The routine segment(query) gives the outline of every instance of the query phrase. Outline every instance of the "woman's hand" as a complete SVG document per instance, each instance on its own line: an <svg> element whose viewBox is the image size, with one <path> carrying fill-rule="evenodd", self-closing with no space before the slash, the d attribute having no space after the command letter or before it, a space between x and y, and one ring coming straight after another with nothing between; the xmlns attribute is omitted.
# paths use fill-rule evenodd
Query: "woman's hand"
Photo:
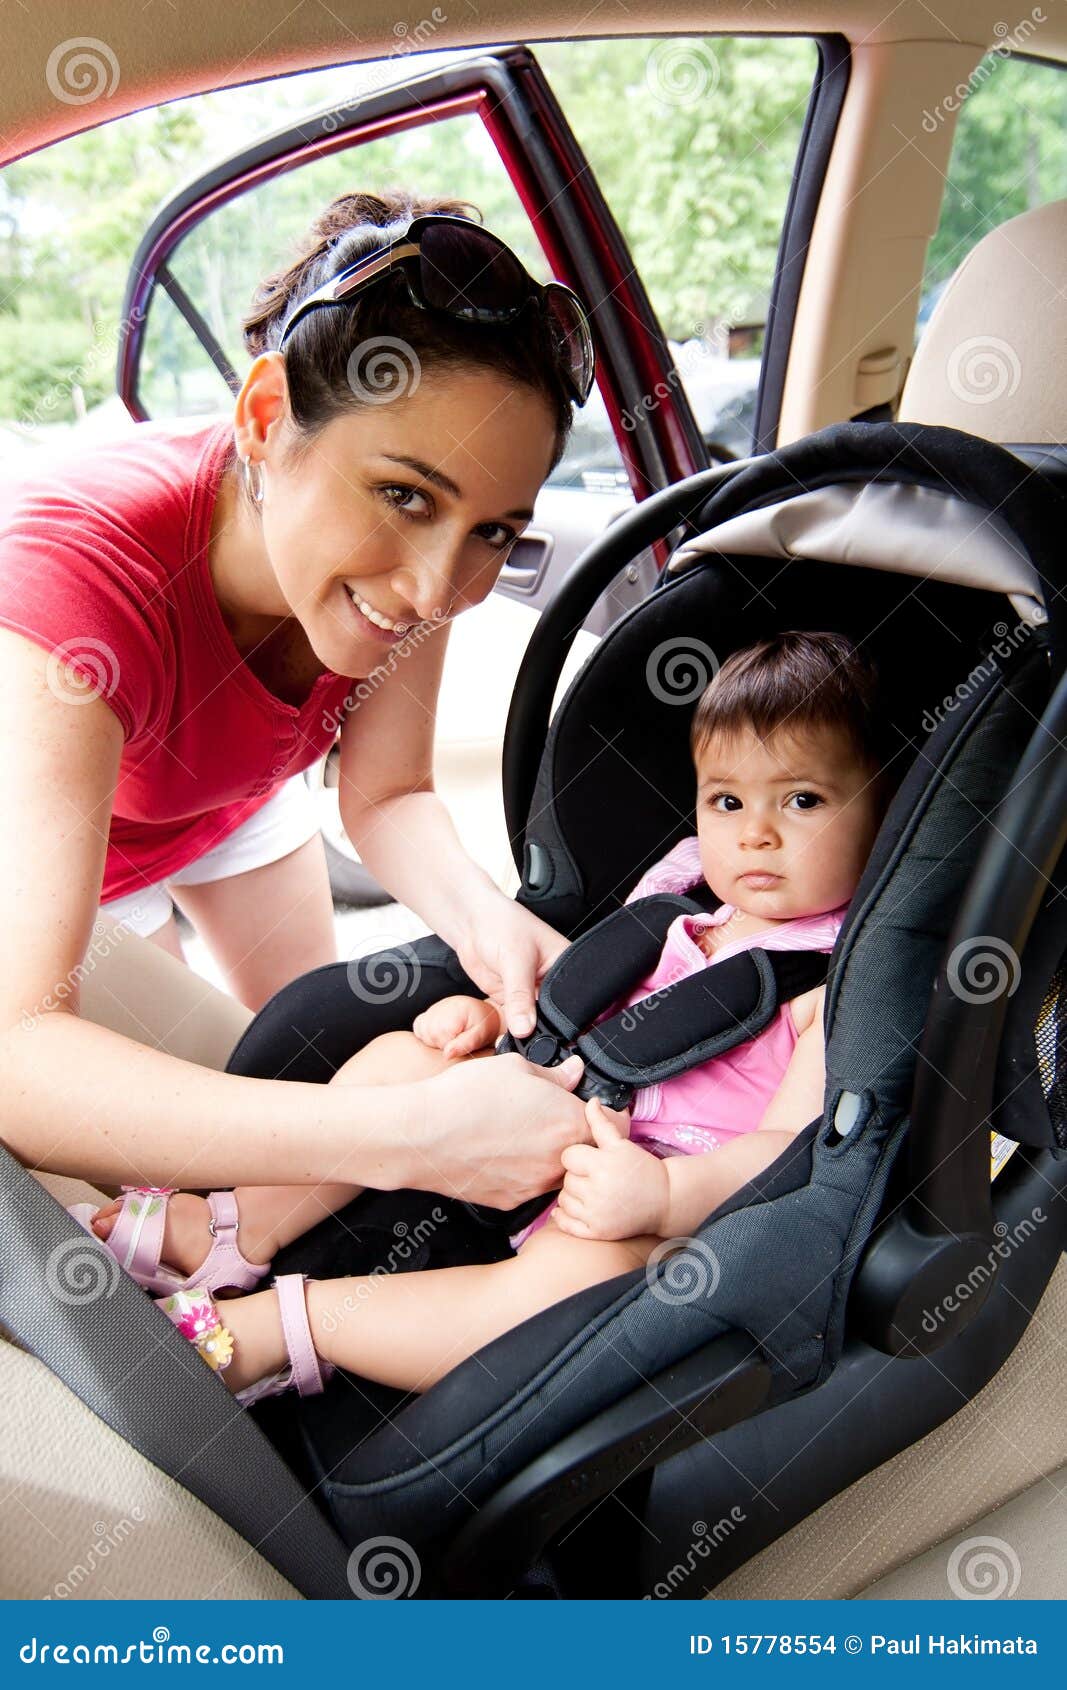
<svg viewBox="0 0 1067 1690"><path fill-rule="evenodd" d="M500 1038L502 1030L502 1015L493 1002L464 995L455 995L439 1000L415 1018L411 1031L421 1043L431 1048L440 1050L446 1059L464 1056L493 1044Z"/></svg>
<svg viewBox="0 0 1067 1690"><path fill-rule="evenodd" d="M567 1175L552 1217L559 1229L574 1236L608 1241L662 1233L670 1202L670 1188L664 1162L629 1139L629 1113L607 1109L598 1099L590 1099L585 1108L595 1146L577 1144L564 1151L561 1159Z"/></svg>
<svg viewBox="0 0 1067 1690"><path fill-rule="evenodd" d="M508 1209L560 1185L562 1151L589 1138L584 1104L570 1094L584 1072L581 1058L574 1056L553 1069L542 1068L514 1053L462 1064L414 1087L421 1095L423 1131L420 1135L425 1172L421 1178L408 1178L408 1183L502 1209Z"/></svg>
<svg viewBox="0 0 1067 1690"><path fill-rule="evenodd" d="M460 963L470 978L502 1007L505 1026L514 1037L529 1035L536 1023L535 1001L540 981L552 962L568 947L568 939L503 893L495 892L474 905L468 917L465 937L456 947Z"/></svg>

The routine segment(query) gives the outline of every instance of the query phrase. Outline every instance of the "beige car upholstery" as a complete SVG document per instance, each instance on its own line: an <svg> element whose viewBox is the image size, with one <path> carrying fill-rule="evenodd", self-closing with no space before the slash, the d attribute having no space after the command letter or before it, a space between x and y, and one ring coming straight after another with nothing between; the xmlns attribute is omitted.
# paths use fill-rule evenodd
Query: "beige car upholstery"
<svg viewBox="0 0 1067 1690"><path fill-rule="evenodd" d="M298 1597L288 1582L201 1502L130 1447L37 1360L8 1342L0 1342L0 1397L4 1402L4 1436L0 1444L0 1599L52 1597L56 1599ZM147 940L131 934L96 961L81 983L82 1016L143 1043L220 1070L253 1013ZM104 1200L92 1187L53 1175L41 1175L42 1182L63 1204Z"/></svg>
<svg viewBox="0 0 1067 1690"><path fill-rule="evenodd" d="M0 1343L0 1393L4 1402L4 1436L0 1443L0 1482L4 1498L0 1518L0 1598L106 1599L125 1598L297 1598L294 1588L207 1507L137 1453L89 1410L40 1362L7 1343Z"/></svg>
<svg viewBox="0 0 1067 1690"><path fill-rule="evenodd" d="M149 1046L213 1069L223 1069L242 1031L253 1018L252 1011L215 987L149 940L134 934L127 934L94 961L80 984L80 1012L82 1017Z"/></svg>
<svg viewBox="0 0 1067 1690"><path fill-rule="evenodd" d="M1067 1593L1067 1469L1066 1465L981 1519L970 1522L964 1530L859 1593L862 1600L936 1599L958 1596L960 1587L970 1595L1023 1600L1062 1600Z"/></svg>
<svg viewBox="0 0 1067 1690"><path fill-rule="evenodd" d="M946 1423L839 1494L723 1582L713 1593L717 1599L823 1599L882 1594L872 1583L890 1574L884 1595L944 1597L947 1556L956 1540L996 1532L1024 1562L1028 1585L1016 1594L1038 1597L1041 1574L1028 1558L1040 1528L1042 1506L1063 1507L1062 1479L1054 1477L1067 1461L1067 1352L1062 1335L1067 1326L1067 1262L1061 1261L1019 1345L993 1379ZM996 1508L1011 1530L999 1531L983 1518ZM1058 1553L1062 1571L1067 1537L1061 1537ZM1010 1515L1002 1505L1018 1498L1018 1507Z"/></svg>
<svg viewBox="0 0 1067 1690"><path fill-rule="evenodd" d="M1067 349L1063 305L1067 292L1067 201L1060 200L1021 214L985 235L960 266L942 294L916 350L901 399L899 419L950 426L1001 443L1061 443L1067 440Z"/></svg>

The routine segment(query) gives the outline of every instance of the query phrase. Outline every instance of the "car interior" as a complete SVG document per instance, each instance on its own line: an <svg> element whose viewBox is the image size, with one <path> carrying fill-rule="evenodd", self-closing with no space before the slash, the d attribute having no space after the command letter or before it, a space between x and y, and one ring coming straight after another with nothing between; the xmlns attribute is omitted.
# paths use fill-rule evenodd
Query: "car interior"
<svg viewBox="0 0 1067 1690"><path fill-rule="evenodd" d="M1039 8L1006 24L994 3L779 3L531 8L518 0L426 26L398 56L394 15L379 7L180 9L160 32L132 5L78 10L78 34L103 40L120 71L90 104L57 99L41 74L41 30L11 39L0 166L162 102L397 57L387 84L261 136L177 191L149 227L130 230L127 302L199 316L177 264L178 238L257 171L282 175L295 147L333 155L449 101L478 113L505 162L547 264L599 302L600 389L625 477L591 513L548 488L535 546L504 589L528 608L513 656L514 694L493 748L514 879L524 901L574 938L599 921L663 845L692 832L680 711L627 690L625 676L673 637L712 629L720 653L778 626L839 627L871 635L893 680L893 720L907 768L831 965L826 1115L811 1127L804 1229L791 1241L775 1230L797 1191L787 1180L762 1203L728 1203L699 1234L750 1288L767 1253L784 1252L784 1281L825 1247L824 1298L803 1311L721 1296L705 1319L655 1296L643 1273L582 1293L497 1341L491 1369L473 1359L414 1402L364 1401L343 1436L316 1411L241 1414L219 1382L192 1375L167 1327L140 1366L118 1328L159 1316L124 1278L104 1306L61 1305L38 1331L32 1284L71 1229L61 1207L99 1194L0 1152L0 1373L6 1399L0 1595L243 1598L353 1596L349 1553L385 1533L417 1549L424 1595L907 1599L955 1594L945 1572L956 1545L977 1537L1005 1540L1027 1569L1018 1596L1060 1596L1067 1587L1067 1433L1064 1429L1067 1210L1060 918L1067 793L1052 745L1063 709L1057 547L1067 470L1062 299L1067 296L1067 191L1019 211L978 213L915 340L959 129L1002 55L1055 77L1067 69L1067 17ZM786 37L816 44L767 297L749 454L739 456L697 420L610 197L585 163L579 111L557 108L537 61L586 38L638 38L651 44ZM138 1041L226 1072L321 1080L389 1019L332 1027L328 978L307 1012L326 1030L312 1054L286 989L257 1015L133 935L85 975L79 1013ZM943 991L952 947L975 935L1001 937L1023 961L1021 985L991 1004ZM116 387L131 417L151 415L151 309L144 335L122 338ZM639 804L619 853L604 853L590 827L617 791ZM419 942L426 1002L454 987L456 960L434 936ZM174 1403L167 1452L140 1410L166 1393ZM989 1124L1019 1146L989 1187ZM964 1280L972 1286L934 1333L919 1319ZM688 198L716 193L712 167L685 182ZM975 807L996 803L997 827L976 832ZM1006 1237L994 1274L967 1279ZM429 49L458 57L423 71ZM1011 628L1011 651L986 663Z"/></svg>

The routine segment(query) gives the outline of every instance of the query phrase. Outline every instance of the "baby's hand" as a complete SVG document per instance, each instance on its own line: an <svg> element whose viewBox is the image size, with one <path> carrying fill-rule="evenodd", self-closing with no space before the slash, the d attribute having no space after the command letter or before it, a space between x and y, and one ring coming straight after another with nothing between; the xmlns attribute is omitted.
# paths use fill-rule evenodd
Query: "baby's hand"
<svg viewBox="0 0 1067 1690"><path fill-rule="evenodd" d="M595 1098L586 1103L586 1115L596 1146L576 1145L566 1148L560 1159L567 1174L552 1218L560 1229L577 1237L611 1240L661 1233L670 1195L666 1170L661 1160L629 1140L629 1112L608 1110Z"/></svg>
<svg viewBox="0 0 1067 1690"><path fill-rule="evenodd" d="M500 1014L492 1003L464 995L453 995L438 1001L416 1017L411 1030L420 1041L431 1048L441 1050L447 1059L467 1055L492 1043L500 1036Z"/></svg>

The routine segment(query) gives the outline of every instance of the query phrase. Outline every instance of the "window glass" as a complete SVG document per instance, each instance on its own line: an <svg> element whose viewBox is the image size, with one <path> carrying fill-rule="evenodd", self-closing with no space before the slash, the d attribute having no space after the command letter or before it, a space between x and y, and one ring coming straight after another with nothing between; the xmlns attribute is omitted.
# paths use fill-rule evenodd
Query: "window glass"
<svg viewBox="0 0 1067 1690"><path fill-rule="evenodd" d="M750 448L763 331L780 230L818 54L808 39L671 38L551 42L535 49L626 238L674 350L679 373L706 439L736 454ZM0 171L0 455L70 428L103 430L129 421L113 390L121 308L128 267L142 232L176 185L303 113L350 106L366 93L467 54L413 53L426 42L414 40L383 62L318 71L161 105L72 137ZM548 272L523 209L488 135L476 117L458 117L308 163L221 207L189 233L170 258L175 277L207 320L235 371L247 368L239 328L256 282L287 256L312 217L338 192L405 182L425 192L469 198L542 280ZM156 292L146 338L146 397L153 415L211 411L226 403L226 388L171 301ZM616 495L627 486L621 458L598 393L593 391L553 482ZM619 112L625 112L626 146L619 146Z"/></svg>
<svg viewBox="0 0 1067 1690"><path fill-rule="evenodd" d="M739 456L751 450L763 337L781 230L818 59L815 43L808 38L671 37L539 44L535 51L623 234L675 357L679 375L705 440ZM576 428L569 458L595 458L597 444L610 435L602 408L592 408ZM601 450L601 469L611 467ZM566 459L556 477L568 474Z"/></svg>
<svg viewBox="0 0 1067 1690"><path fill-rule="evenodd" d="M1012 57L996 49L983 58L964 87L953 93L941 108L924 115L924 123L936 123L951 115L949 100L960 106L938 228L928 250L917 327L918 340L947 281L984 234L1024 211L1067 196L1067 79L1058 65Z"/></svg>

